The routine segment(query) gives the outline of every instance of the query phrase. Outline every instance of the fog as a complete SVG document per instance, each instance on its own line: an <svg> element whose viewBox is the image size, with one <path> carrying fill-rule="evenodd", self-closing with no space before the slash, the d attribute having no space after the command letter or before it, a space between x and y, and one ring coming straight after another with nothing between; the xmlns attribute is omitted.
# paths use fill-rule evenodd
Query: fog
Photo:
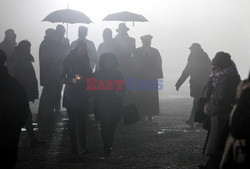
<svg viewBox="0 0 250 169"><path fill-rule="evenodd" d="M211 60L218 51L224 51L230 53L238 68L240 74L243 79L246 78L250 67L250 10L249 12L250 1L246 0L128 0L124 1L120 0L93 0L89 1L77 0L44 0L40 1L36 0L1 0L0 5L0 40L3 39L5 29L13 28L17 35L17 42L24 39L29 40L32 44L32 53L35 58L34 66L39 80L38 54L39 46L44 36L44 31L48 28L55 28L58 23L41 22L51 11L67 8L68 3L70 9L75 9L83 12L94 22L86 26L90 29L87 38L93 41L97 47L102 41L102 30L108 27L112 29L115 37L117 27L120 22L113 22L101 21L105 16L111 13L123 11L128 11L141 14L147 18L150 22L136 22L134 26L131 22L126 23L130 30L128 34L136 39L137 47L141 46L140 36L150 34L154 37L151 45L160 51L163 60L164 80L164 90L160 93L161 97L185 97L189 95L189 85L187 80L179 92L176 92L174 85L184 68L189 54L189 47L194 42L200 43L205 52L207 52ZM77 29L81 24L69 24L69 38L71 42L77 38Z"/></svg>

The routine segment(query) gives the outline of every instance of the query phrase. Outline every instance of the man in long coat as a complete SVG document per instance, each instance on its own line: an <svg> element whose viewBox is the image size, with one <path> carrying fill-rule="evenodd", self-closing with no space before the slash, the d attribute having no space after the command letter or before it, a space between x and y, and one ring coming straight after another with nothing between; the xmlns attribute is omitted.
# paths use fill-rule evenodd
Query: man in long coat
<svg viewBox="0 0 250 169"><path fill-rule="evenodd" d="M142 47L137 48L133 54L133 66L134 74L136 77L137 82L137 86L136 90L131 92L133 93L138 110L142 118L142 120L148 120L150 123L152 120L152 116L154 115L158 115L159 113L159 108L158 79L159 79L163 78L162 65L162 60L161 56L159 52L156 48L151 47L151 41L153 37L150 35L146 35L141 37L142 43Z"/></svg>
<svg viewBox="0 0 250 169"><path fill-rule="evenodd" d="M193 105L190 116L186 123L192 127L194 127L195 106L196 103L201 96L202 92L208 81L211 71L211 61L208 56L206 52L204 52L199 43L193 43L190 48L191 52L188 58L188 61L185 68L182 73L175 86L177 86L176 87L177 92L181 86L186 80L189 76L190 78L190 96L193 97Z"/></svg>

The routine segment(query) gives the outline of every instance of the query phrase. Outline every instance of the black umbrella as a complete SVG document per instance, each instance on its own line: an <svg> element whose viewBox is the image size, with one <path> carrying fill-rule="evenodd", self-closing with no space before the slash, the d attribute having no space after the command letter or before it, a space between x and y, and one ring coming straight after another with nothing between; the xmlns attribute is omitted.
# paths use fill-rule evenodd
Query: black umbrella
<svg viewBox="0 0 250 169"><path fill-rule="evenodd" d="M81 12L76 10L68 9L60 9L62 10L58 10L51 13L44 18L43 21L47 21L53 23L67 23L67 36L68 34L68 23L72 24L77 23L83 23L87 24L92 23L92 22L88 16Z"/></svg>
<svg viewBox="0 0 250 169"><path fill-rule="evenodd" d="M124 21L122 22L132 21L134 25L134 22L148 22L148 20L142 15L138 14L125 11L121 12L120 12L107 15L103 20L104 21Z"/></svg>

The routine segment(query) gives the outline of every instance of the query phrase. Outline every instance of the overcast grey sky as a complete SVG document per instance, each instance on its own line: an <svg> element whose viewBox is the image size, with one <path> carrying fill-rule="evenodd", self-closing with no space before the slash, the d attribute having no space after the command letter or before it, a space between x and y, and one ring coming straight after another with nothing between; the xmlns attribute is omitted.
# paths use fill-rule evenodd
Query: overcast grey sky
<svg viewBox="0 0 250 169"><path fill-rule="evenodd" d="M211 59L219 51L224 51L230 53L237 65L242 78L246 78L250 68L250 1L248 0L123 0L91 0L88 2L85 0L0 0L0 40L3 40L4 31L9 28L14 29L17 34L17 41L27 39L31 41L32 45L32 53L35 58L35 65L37 71L38 69L38 50L46 29L50 27L54 28L57 24L42 22L41 21L46 15L55 10L66 8L68 3L71 9L79 10L89 16L93 23L85 26L89 27L89 34L87 38L93 41L97 47L102 41L102 32L104 28L109 27L113 30L114 35L119 22L105 22L101 20L108 14L125 10L128 11L142 14L150 21L146 23L135 23L134 28L132 23L126 23L130 29L129 34L137 39L137 47L141 46L140 35L150 34L154 36L152 46L158 49L162 55L165 77L165 81L168 86L172 86L180 75L186 63L190 50L187 48L194 42L200 43ZM69 25L69 38L71 42L77 38L77 29L80 24Z"/></svg>

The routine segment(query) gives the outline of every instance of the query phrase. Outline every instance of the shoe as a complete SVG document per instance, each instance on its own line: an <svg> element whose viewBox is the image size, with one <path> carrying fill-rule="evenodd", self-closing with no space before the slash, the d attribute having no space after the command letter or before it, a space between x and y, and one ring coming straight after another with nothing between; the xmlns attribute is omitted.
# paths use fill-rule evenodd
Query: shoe
<svg viewBox="0 0 250 169"><path fill-rule="evenodd" d="M189 120L187 120L186 123L187 124L192 128L194 128L194 123Z"/></svg>

